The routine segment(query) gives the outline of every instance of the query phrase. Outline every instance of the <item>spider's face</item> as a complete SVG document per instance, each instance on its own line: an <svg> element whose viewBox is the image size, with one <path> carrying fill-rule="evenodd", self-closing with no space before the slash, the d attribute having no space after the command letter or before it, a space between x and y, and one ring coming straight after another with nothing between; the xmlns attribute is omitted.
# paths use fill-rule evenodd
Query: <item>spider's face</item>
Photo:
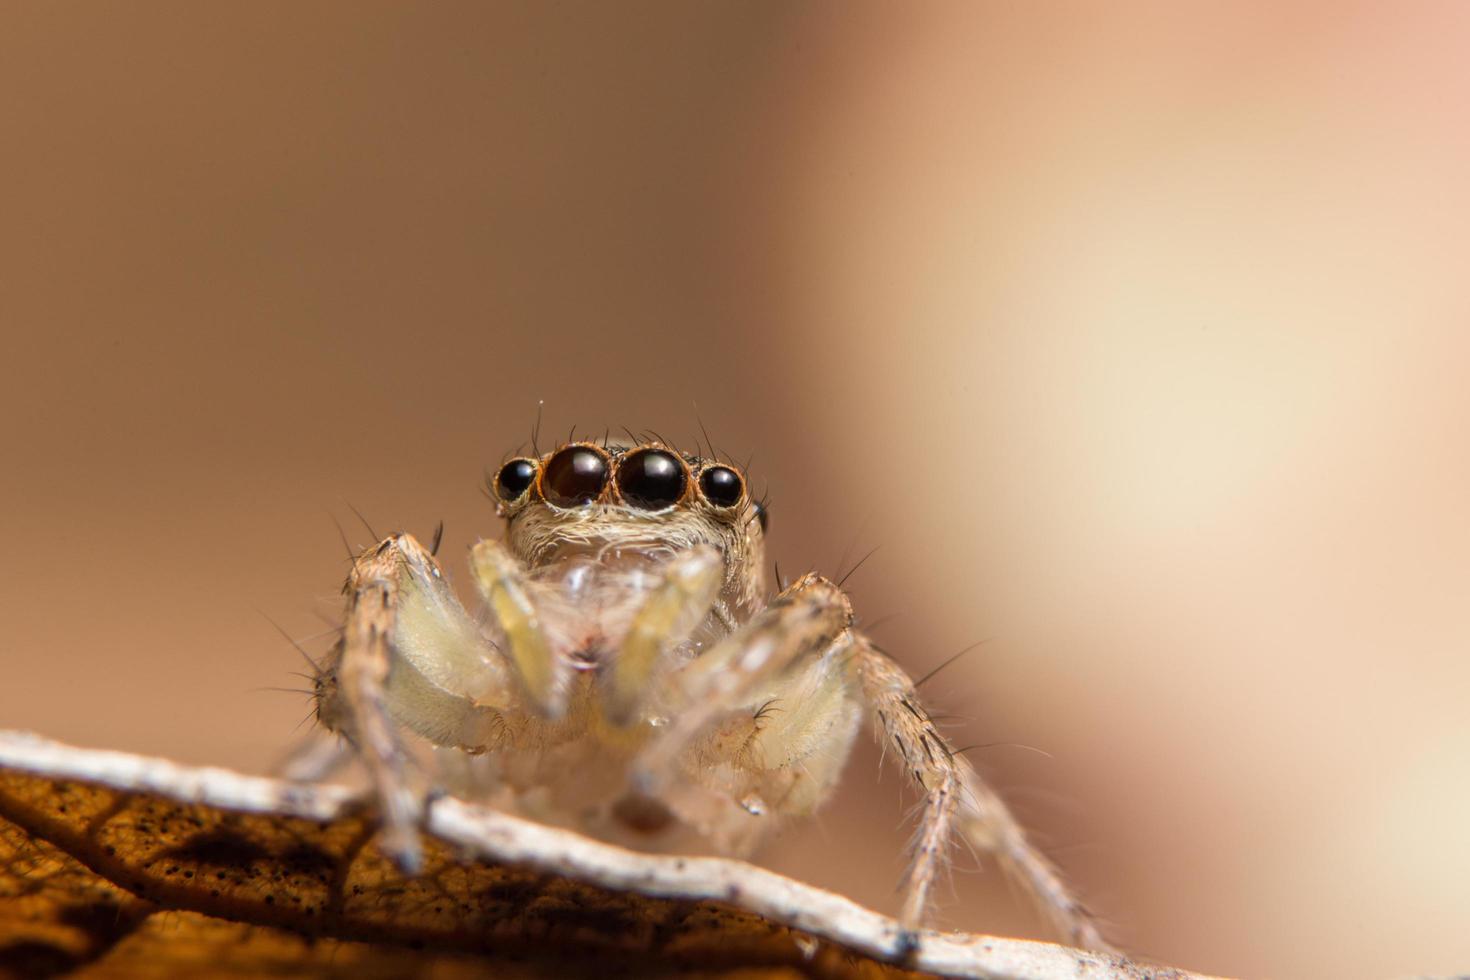
<svg viewBox="0 0 1470 980"><path fill-rule="evenodd" d="M508 541L513 551L533 568L573 555L635 555L657 559L701 545L715 546L725 557L727 590L736 601L754 596L764 586L763 561L764 506L751 497L744 475L732 464L678 452L658 442L631 446L574 441L538 458L517 457L505 462L489 480L489 492L497 502L497 512L508 520Z"/></svg>

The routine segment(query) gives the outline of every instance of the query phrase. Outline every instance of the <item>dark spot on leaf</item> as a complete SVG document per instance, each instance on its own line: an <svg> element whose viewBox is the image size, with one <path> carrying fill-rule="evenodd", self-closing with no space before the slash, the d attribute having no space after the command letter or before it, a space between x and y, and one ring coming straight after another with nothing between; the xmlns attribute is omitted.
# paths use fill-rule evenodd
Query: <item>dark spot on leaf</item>
<svg viewBox="0 0 1470 980"><path fill-rule="evenodd" d="M519 906L528 902L542 891L539 882L524 880L497 881L486 892L488 898L494 901L505 902L513 906Z"/></svg>
<svg viewBox="0 0 1470 980"><path fill-rule="evenodd" d="M90 903L67 905L58 910L57 919L64 924L78 928L87 933L94 941L109 942L131 930L131 921L120 914L119 906L112 901L99 901Z"/></svg>
<svg viewBox="0 0 1470 980"><path fill-rule="evenodd" d="M23 940L0 947L0 964L4 964L8 975L43 978L69 972L79 964L80 958L64 949L39 940Z"/></svg>
<svg viewBox="0 0 1470 980"><path fill-rule="evenodd" d="M617 908L593 906L564 905L549 911L547 917L560 925L579 927L598 935L615 936L634 934L640 924L639 920Z"/></svg>
<svg viewBox="0 0 1470 980"><path fill-rule="evenodd" d="M336 867L337 862L333 855L321 848L307 842L298 842L281 856L281 862L291 871L303 874L318 874Z"/></svg>
<svg viewBox="0 0 1470 980"><path fill-rule="evenodd" d="M255 862L269 857L269 852L259 844L245 837L223 830L214 830L192 836L181 845L166 852L169 857L186 859L210 866L246 870Z"/></svg>

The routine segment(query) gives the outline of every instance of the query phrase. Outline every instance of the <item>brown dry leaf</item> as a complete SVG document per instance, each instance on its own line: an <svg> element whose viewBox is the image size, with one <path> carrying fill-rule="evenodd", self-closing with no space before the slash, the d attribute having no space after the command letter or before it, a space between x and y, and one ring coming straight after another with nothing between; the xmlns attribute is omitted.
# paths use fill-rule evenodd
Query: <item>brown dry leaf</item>
<svg viewBox="0 0 1470 980"><path fill-rule="evenodd" d="M640 855L445 798L434 805L428 819L426 871L406 878L374 849L372 815L340 787L311 787L116 753L73 749L26 734L0 732L0 976L174 976L288 974L383 976L420 972L438 976L555 977L884 978L922 975L884 962L977 977L1140 976L1146 971L1130 963L1047 944L929 932L905 955L897 924L842 898L733 860ZM1151 977L1190 975L1151 968Z"/></svg>

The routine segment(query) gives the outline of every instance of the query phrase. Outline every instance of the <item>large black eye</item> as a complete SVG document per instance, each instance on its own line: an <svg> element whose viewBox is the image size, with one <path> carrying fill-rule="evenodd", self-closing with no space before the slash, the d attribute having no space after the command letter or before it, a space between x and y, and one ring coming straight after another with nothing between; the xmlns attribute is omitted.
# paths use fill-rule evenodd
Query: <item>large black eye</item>
<svg viewBox="0 0 1470 980"><path fill-rule="evenodd" d="M524 494L534 480L536 473L535 463L527 459L513 459L502 466L495 478L494 484L495 490L500 499L508 503L518 499Z"/></svg>
<svg viewBox="0 0 1470 980"><path fill-rule="evenodd" d="M561 507L574 507L593 502L599 497L608 477L608 466L603 454L584 446L571 446L557 452L546 464L541 483L542 495L548 503Z"/></svg>
<svg viewBox="0 0 1470 980"><path fill-rule="evenodd" d="M644 449L626 456L618 463L617 478L618 488L624 500L633 507L646 510L660 510L676 504L685 494L686 478L683 463L670 453L655 449Z"/></svg>
<svg viewBox="0 0 1470 980"><path fill-rule="evenodd" d="M741 499L743 488L741 479L735 471L725 466L714 466L704 470L700 477L700 487L706 499L715 507L726 508L736 505Z"/></svg>

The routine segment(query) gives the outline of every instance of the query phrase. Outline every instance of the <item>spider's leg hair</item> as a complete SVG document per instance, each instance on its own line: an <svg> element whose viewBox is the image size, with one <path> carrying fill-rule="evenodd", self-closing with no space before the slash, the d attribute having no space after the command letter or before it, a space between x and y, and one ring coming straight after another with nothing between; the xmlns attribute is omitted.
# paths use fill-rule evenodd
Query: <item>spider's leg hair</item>
<svg viewBox="0 0 1470 980"><path fill-rule="evenodd" d="M302 657L319 675L322 670L322 665L307 653L305 649L278 623L273 620L262 610L256 609L257 613L267 620L280 634Z"/></svg>
<svg viewBox="0 0 1470 980"><path fill-rule="evenodd" d="M351 502L343 498L343 502L355 515L367 530L371 538L375 541L380 540L380 537L359 509L354 506Z"/></svg>
<svg viewBox="0 0 1470 980"><path fill-rule="evenodd" d="M349 541L342 525L335 515L328 511L329 516L337 530L347 556L348 560L351 561L355 559L357 554L357 549L354 549Z"/></svg>
<svg viewBox="0 0 1470 980"><path fill-rule="evenodd" d="M882 546L876 546L868 552L850 569L837 580L837 585L840 587L844 586L846 581L874 554Z"/></svg>
<svg viewBox="0 0 1470 980"><path fill-rule="evenodd" d="M920 687L940 672L964 656L985 644L991 642L992 638L988 637L969 645L951 656L913 683L914 688Z"/></svg>
<svg viewBox="0 0 1470 980"><path fill-rule="evenodd" d="M1055 759L1052 754L1038 747L1016 742L992 742L974 744L955 750L956 755L963 755L971 751L1002 747L1021 749L1039 754L1048 759Z"/></svg>
<svg viewBox="0 0 1470 980"><path fill-rule="evenodd" d="M776 706L782 699L778 697L772 697L760 705L755 711L751 720L758 722L772 714L784 710Z"/></svg>

